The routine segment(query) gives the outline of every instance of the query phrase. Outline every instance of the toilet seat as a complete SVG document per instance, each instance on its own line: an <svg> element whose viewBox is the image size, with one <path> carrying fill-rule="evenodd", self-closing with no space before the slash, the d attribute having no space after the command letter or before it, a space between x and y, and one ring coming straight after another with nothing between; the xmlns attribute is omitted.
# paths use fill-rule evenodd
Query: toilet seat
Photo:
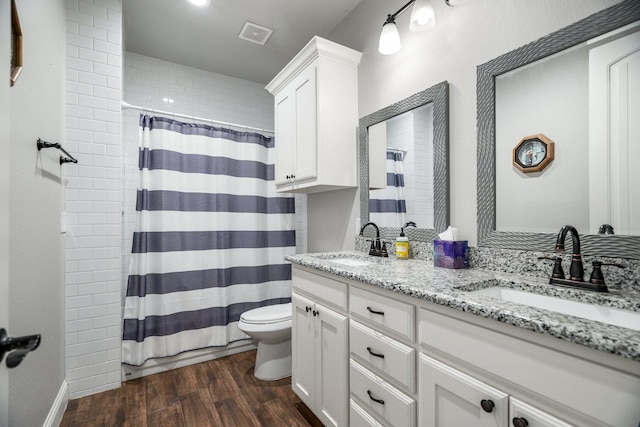
<svg viewBox="0 0 640 427"><path fill-rule="evenodd" d="M286 303L284 304L279 304L261 307L250 310L241 314L240 321L246 324L254 324L256 325L277 323L291 320L292 314L292 303Z"/></svg>

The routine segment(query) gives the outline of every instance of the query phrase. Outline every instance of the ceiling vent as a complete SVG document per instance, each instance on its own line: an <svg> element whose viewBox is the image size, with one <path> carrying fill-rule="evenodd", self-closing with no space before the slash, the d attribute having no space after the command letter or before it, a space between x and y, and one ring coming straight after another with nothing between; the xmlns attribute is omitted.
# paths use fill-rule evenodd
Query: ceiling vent
<svg viewBox="0 0 640 427"><path fill-rule="evenodd" d="M273 32L273 30L256 24L248 21L246 21L238 37L241 39L249 41L260 45L264 45L267 41L270 36Z"/></svg>

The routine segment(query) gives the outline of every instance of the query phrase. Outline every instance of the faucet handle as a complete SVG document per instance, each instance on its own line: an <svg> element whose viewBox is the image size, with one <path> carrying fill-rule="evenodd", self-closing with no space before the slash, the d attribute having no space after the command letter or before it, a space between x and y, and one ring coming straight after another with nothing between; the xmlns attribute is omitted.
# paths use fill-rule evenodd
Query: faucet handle
<svg viewBox="0 0 640 427"><path fill-rule="evenodd" d="M603 266L614 266L620 268L625 268L625 266L617 263L605 263L601 261L592 261L593 268L589 282L595 284L604 285L605 283L604 277L601 268Z"/></svg>
<svg viewBox="0 0 640 427"><path fill-rule="evenodd" d="M542 256L544 257L538 257L539 260L550 260L554 261L554 268L552 273L552 277L555 278L565 279L565 274L562 267L562 258L560 257L546 257Z"/></svg>
<svg viewBox="0 0 640 427"><path fill-rule="evenodd" d="M382 242L382 246L379 253L381 257L388 257L388 253L387 246L388 242Z"/></svg>
<svg viewBox="0 0 640 427"><path fill-rule="evenodd" d="M368 240L366 241L371 243L369 251L369 255L373 256L377 256L378 250L377 248L376 250L375 239L366 239Z"/></svg>

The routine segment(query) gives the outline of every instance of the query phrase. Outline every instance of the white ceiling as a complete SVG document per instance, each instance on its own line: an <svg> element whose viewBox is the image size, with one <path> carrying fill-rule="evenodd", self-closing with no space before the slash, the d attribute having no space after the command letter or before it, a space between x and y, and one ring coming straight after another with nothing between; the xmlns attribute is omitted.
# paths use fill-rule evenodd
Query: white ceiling
<svg viewBox="0 0 640 427"><path fill-rule="evenodd" d="M264 84L268 83L315 34L325 38L362 0L211 0L209 7L199 8L192 6L185 0L123 0L124 50L184 65ZM264 46L237 38L246 20L275 30Z"/></svg>

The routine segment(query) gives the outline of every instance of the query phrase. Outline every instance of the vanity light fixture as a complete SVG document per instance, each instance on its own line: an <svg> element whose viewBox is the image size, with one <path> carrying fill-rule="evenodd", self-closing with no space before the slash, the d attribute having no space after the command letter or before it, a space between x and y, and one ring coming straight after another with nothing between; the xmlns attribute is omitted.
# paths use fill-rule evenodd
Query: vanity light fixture
<svg viewBox="0 0 640 427"><path fill-rule="evenodd" d="M431 0L411 0L396 12L387 16L383 26L379 41L379 53L386 55L390 55L399 51L401 47L400 37L396 25L395 19L403 13L413 5L410 21L409 29L413 32L426 30L435 26L435 12ZM469 0L444 0L447 5L453 7L467 2Z"/></svg>
<svg viewBox="0 0 640 427"><path fill-rule="evenodd" d="M188 2L197 7L205 7L209 5L210 4L210 0L188 0Z"/></svg>

